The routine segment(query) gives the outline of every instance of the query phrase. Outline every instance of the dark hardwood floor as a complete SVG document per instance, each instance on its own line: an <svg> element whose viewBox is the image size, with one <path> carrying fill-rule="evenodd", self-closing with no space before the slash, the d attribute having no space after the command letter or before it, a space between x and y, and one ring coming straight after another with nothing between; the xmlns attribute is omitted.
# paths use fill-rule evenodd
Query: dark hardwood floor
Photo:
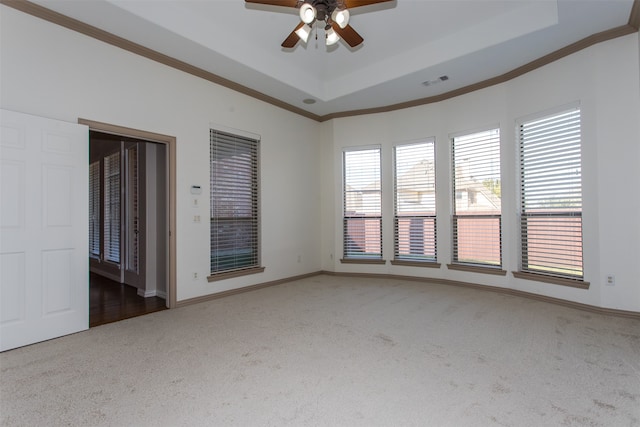
<svg viewBox="0 0 640 427"><path fill-rule="evenodd" d="M166 303L164 299L157 297L153 297L145 298L137 295L137 289L131 286L125 285L93 273L90 273L90 295L89 326L93 327L162 310L166 309Z"/></svg>

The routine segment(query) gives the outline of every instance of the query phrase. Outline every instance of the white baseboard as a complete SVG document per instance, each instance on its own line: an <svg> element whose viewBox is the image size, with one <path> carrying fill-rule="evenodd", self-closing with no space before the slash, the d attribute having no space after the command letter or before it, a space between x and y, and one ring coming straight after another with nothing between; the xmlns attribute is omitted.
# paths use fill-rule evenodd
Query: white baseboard
<svg viewBox="0 0 640 427"><path fill-rule="evenodd" d="M149 291L142 289L138 289L137 293L138 295L146 298L149 297L154 297L157 295L157 291L155 290L149 290Z"/></svg>
<svg viewBox="0 0 640 427"><path fill-rule="evenodd" d="M162 299L165 299L166 301L167 295L165 291L156 291L156 296Z"/></svg>

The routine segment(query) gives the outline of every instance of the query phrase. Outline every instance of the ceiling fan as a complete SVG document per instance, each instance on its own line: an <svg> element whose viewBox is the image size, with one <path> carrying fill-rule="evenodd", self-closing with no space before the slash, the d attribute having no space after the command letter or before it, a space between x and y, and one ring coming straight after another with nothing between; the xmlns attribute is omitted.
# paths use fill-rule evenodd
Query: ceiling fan
<svg viewBox="0 0 640 427"><path fill-rule="evenodd" d="M315 23L323 22L324 26L326 43L328 46L337 43L341 38L353 48L363 43L363 39L349 24L349 9L379 3L388 2L394 0L245 0L246 3L253 3L286 7L299 8L301 21L283 42L281 47L292 48L301 40L306 43Z"/></svg>

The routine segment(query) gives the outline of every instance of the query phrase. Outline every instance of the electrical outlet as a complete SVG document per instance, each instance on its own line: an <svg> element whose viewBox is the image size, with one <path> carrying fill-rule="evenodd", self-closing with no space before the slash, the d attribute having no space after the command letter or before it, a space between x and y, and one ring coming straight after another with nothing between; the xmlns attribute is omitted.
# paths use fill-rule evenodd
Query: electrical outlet
<svg viewBox="0 0 640 427"><path fill-rule="evenodd" d="M297 258L297 262L300 263L301 261L301 255L298 255Z"/></svg>
<svg viewBox="0 0 640 427"><path fill-rule="evenodd" d="M197 272L193 272L193 280L197 280L198 278L198 274Z"/></svg>
<svg viewBox="0 0 640 427"><path fill-rule="evenodd" d="M615 276L612 274L610 274L606 276L606 285L609 286L614 286L615 284Z"/></svg>

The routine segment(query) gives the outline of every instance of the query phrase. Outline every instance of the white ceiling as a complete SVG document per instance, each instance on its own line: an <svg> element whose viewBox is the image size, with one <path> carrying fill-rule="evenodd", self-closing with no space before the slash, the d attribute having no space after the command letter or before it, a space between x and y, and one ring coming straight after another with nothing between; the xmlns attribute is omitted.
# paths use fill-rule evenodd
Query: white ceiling
<svg viewBox="0 0 640 427"><path fill-rule="evenodd" d="M299 22L298 9L250 4L240 0L31 0L35 3L185 62L319 116L340 112L381 107L438 95L500 75L593 34L628 24L634 0L400 0L352 9L350 25L364 37L364 44L353 49L342 41L330 48L324 45L324 29L317 29L318 40L310 38L306 45L300 41L294 49L282 49L280 44ZM449 80L427 87L422 82L435 79L446 74ZM312 106L302 102L307 97L317 101Z"/></svg>

